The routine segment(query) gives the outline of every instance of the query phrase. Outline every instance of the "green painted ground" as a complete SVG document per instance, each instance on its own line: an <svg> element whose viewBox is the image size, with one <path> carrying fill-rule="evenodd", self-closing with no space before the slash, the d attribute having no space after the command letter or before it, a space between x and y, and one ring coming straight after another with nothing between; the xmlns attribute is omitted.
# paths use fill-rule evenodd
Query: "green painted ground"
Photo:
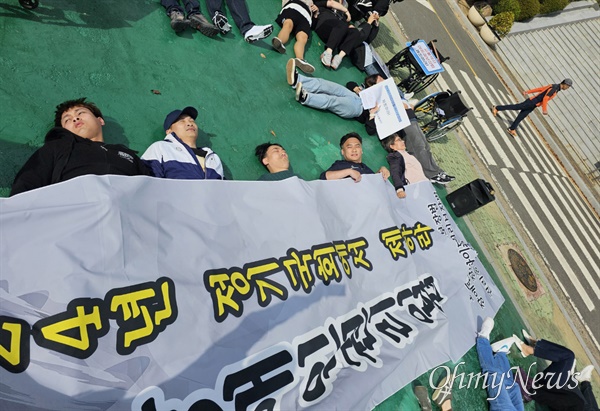
<svg viewBox="0 0 600 411"><path fill-rule="evenodd" d="M344 134L354 130L364 135L365 162L375 169L385 164L385 154L374 137L367 137L361 124L300 106L294 99L294 93L285 81L285 63L292 55L290 46L287 55L281 55L272 50L268 41L247 45L236 28L227 36L210 39L197 32L188 31L178 36L170 28L168 19L158 1L142 0L134 1L42 0L39 8L32 12L22 9L16 0L1 0L0 5L0 149L0 196L7 196L15 174L31 153L42 144L44 135L52 124L54 106L65 100L85 96L99 105L107 121L105 141L125 144L141 152L154 141L163 138L162 123L165 115L173 109L193 105L199 109L200 140L218 153L223 160L228 178L238 180L254 180L265 171L253 156L254 146L268 140L279 142L288 150L295 171L308 179L314 179L339 156L338 140ZM351 80L360 81L363 76L346 61L335 73L322 68L318 57L323 49L316 35L310 42L306 57L317 69L315 75L342 83ZM484 391L480 389L462 389L455 392L454 408L460 410L487 410ZM507 302L500 312L493 337L504 337L521 328L522 323L511 303ZM272 23L279 10L280 0L251 1L250 10L256 24ZM411 387L407 387L376 408L380 410L417 410L418 406ZM385 26L380 33L378 49L385 58L404 47ZM475 352L471 350L465 357L467 373L479 370ZM419 379L427 387L428 374ZM524 361L514 356L514 363L524 365ZM496 275L480 253L488 270Z"/></svg>

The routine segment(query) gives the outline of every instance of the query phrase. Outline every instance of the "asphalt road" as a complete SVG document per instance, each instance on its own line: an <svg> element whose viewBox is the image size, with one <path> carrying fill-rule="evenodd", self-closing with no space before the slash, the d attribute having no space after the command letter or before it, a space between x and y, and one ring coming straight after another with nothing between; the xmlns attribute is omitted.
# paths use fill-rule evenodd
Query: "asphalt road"
<svg viewBox="0 0 600 411"><path fill-rule="evenodd" d="M504 131L517 112L504 112L495 119L488 108L493 104L511 104L515 102L504 86L497 71L489 64L450 6L444 0L418 1L409 0L392 5L392 10L410 39L438 40L437 46L445 56L451 57L444 65L446 72L442 73L434 85L441 89L461 90L463 99L473 110L461 128L491 174L500 191L506 198L530 239L534 243L558 285L555 292L571 304L583 322L597 349L600 338L600 250L600 223L573 183L539 134L527 120L522 123L517 140L512 138Z"/></svg>

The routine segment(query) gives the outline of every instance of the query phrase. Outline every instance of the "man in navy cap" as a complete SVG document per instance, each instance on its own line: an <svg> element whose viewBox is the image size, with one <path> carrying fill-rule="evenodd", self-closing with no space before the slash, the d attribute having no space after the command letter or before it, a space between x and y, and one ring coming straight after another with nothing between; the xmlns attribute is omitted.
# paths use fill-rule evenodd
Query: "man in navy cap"
<svg viewBox="0 0 600 411"><path fill-rule="evenodd" d="M224 179L223 167L220 158L208 147L198 148L196 144L198 136L198 127L195 121L198 115L197 110L193 107L187 107L182 110L174 110L167 115L163 125L166 135L164 140L153 143L141 157L151 169L153 174L157 177L175 179Z"/></svg>
<svg viewBox="0 0 600 411"><path fill-rule="evenodd" d="M517 104L497 106L492 106L491 109L493 116L496 117L499 111L510 110L518 110L519 114L507 131L513 138L517 136L516 130L522 120L526 118L536 107L542 106L542 112L544 115L548 115L547 106L548 102L555 97L556 97L559 91L568 89L573 85L573 81L567 78L558 84L553 84L524 91L523 94L526 98L530 94L535 94L535 96L529 98L521 103Z"/></svg>

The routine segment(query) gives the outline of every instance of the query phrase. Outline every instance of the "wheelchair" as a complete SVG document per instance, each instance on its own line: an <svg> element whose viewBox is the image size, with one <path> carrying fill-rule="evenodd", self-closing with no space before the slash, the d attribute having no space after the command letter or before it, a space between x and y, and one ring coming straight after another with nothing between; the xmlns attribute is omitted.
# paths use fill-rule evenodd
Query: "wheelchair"
<svg viewBox="0 0 600 411"><path fill-rule="evenodd" d="M387 68L402 79L397 85L406 93L412 92L417 93L423 90L435 80L440 72L432 73L428 73L422 62L415 57L418 53L415 52L414 46L419 42L426 43L422 40L417 39L407 44L407 47L396 54L386 64ZM435 46L436 41L435 39L426 44L431 52L432 56L441 65L445 61L449 60L449 57L444 57Z"/></svg>
<svg viewBox="0 0 600 411"><path fill-rule="evenodd" d="M414 107L414 111L420 126L428 142L437 140L443 137L449 132L455 129L461 125L468 112L472 109L465 105L460 97L460 91L454 92L449 91L443 92L436 92L429 95L419 101Z"/></svg>

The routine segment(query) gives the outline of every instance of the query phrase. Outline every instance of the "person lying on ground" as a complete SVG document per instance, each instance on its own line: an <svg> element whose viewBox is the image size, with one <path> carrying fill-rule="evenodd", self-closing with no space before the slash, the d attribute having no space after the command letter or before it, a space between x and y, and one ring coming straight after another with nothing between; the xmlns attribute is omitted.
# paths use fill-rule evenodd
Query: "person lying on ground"
<svg viewBox="0 0 600 411"><path fill-rule="evenodd" d="M285 149L280 144L276 143L267 142L257 146L255 149L255 154L258 159L268 171L268 172L259 177L259 181L278 181L293 177L302 178L292 171L287 153Z"/></svg>
<svg viewBox="0 0 600 411"><path fill-rule="evenodd" d="M44 144L27 161L17 174L13 183L10 196L27 191L64 181L87 174L104 175L110 174L131 176L136 175L150 175L150 171L138 157L136 152L120 144L108 144L104 142L103 129L105 122L101 111L94 103L86 101L86 97L63 102L56 107L54 123L55 127L46 134Z"/></svg>
<svg viewBox="0 0 600 411"><path fill-rule="evenodd" d="M227 6L233 18L236 25L244 37L245 41L251 43L266 38L271 35L273 28L272 24L266 25L257 25L251 20L245 0L226 0ZM208 10L213 22L223 36L231 31L231 26L223 11L223 6L224 0L206 0Z"/></svg>
<svg viewBox="0 0 600 411"><path fill-rule="evenodd" d="M533 383L526 381L525 386L531 386L535 392L530 393L530 398L540 404L545 405L551 410L556 411L560 410L579 411L598 411L597 401L592 391L590 382L594 369L594 365L589 365L580 372L575 372L575 355L571 350L561 345L543 339L537 340L523 330L523 335L528 343L523 342L516 334L511 337L524 358L531 355L539 358L551 361L550 365L543 370L541 379L535 379Z"/></svg>
<svg viewBox="0 0 600 411"><path fill-rule="evenodd" d="M325 49L321 56L321 61L324 66L328 68L337 69L345 56L350 54L352 50L362 42L361 37L361 33L353 26L349 23L351 18L348 9L341 2L334 0L314 0L319 10L318 16L313 21L313 29L325 45Z"/></svg>
<svg viewBox="0 0 600 411"><path fill-rule="evenodd" d="M455 177L447 174L437 163L434 159L428 142L418 123L412 104L406 100L406 96L399 90L403 105L410 120L410 125L399 131L399 134L406 144L406 148L409 153L415 156L421 165L425 176L433 183L445 185L454 180ZM384 81L384 78L376 74L365 77L365 85L367 88ZM371 135L377 133L374 123L370 121L366 123L367 131Z"/></svg>
<svg viewBox="0 0 600 411"><path fill-rule="evenodd" d="M359 134L352 132L343 136L340 141L341 154L343 158L342 160L336 160L329 169L325 171L320 175L320 179L325 180L333 180L342 179L350 177L356 182L360 182L362 174L375 174L369 167L362 162L362 139ZM382 166L378 171L386 181L391 174L387 168Z"/></svg>
<svg viewBox="0 0 600 411"><path fill-rule="evenodd" d="M275 21L281 26L281 30L272 40L272 45L275 50L282 54L286 54L286 49L285 45L289 40L291 35L295 36L296 41L294 45L294 50L296 65L302 71L309 74L314 72L314 67L304 59L305 49L306 44L310 35L313 18L318 15L319 10L312 0L284 0L284 5Z"/></svg>
<svg viewBox="0 0 600 411"><path fill-rule="evenodd" d="M295 90L296 100L302 105L317 109L330 111L339 116L346 119L354 119L364 124L368 133L372 134L375 128L374 121L374 114L376 109L367 110L363 109L362 102L357 93L339 84L320 78L303 76L297 72L296 67L295 59L289 59L286 68L286 75L288 83Z"/></svg>
<svg viewBox="0 0 600 411"><path fill-rule="evenodd" d="M406 198L405 185L417 183L421 181L428 181L418 160L412 155L407 152L405 143L396 132L380 142L388 154L386 158L390 167L390 173L392 178L393 184L399 198Z"/></svg>
<svg viewBox="0 0 600 411"><path fill-rule="evenodd" d="M198 127L195 121L198 115L197 110L193 107L187 107L182 110L174 110L167 115L163 124L166 136L163 140L153 143L142 156L142 160L149 166L156 177L174 179L224 179L223 167L219 156L207 147L197 148Z"/></svg>

